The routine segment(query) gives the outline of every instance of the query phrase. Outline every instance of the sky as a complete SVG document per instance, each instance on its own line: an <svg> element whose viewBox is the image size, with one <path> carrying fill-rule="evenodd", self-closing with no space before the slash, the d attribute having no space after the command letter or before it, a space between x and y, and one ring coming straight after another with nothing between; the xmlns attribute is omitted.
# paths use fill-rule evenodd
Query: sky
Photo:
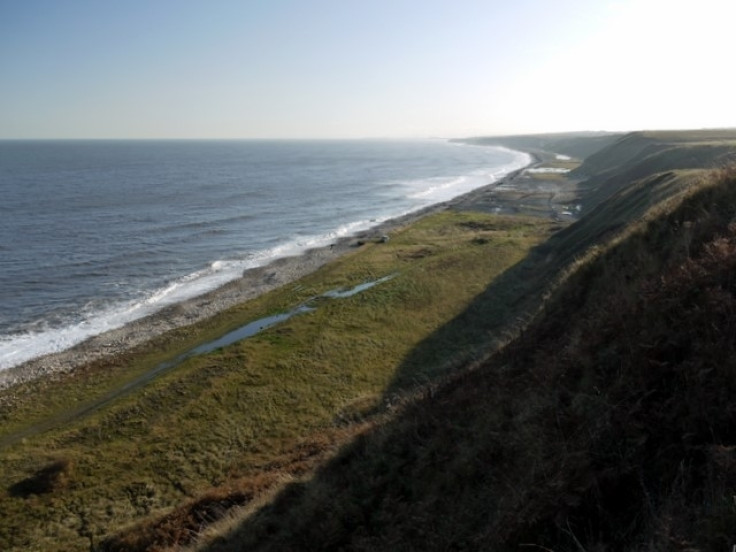
<svg viewBox="0 0 736 552"><path fill-rule="evenodd" d="M0 138L395 138L456 137L572 131L736 127L736 79L733 36L736 7L734 0L209 0L127 0L119 3L94 0L0 0Z"/></svg>

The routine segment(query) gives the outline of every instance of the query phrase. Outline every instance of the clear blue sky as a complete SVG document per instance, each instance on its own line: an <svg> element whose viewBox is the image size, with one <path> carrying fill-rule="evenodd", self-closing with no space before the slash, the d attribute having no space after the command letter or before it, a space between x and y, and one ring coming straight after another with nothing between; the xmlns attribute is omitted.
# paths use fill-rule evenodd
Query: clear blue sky
<svg viewBox="0 0 736 552"><path fill-rule="evenodd" d="M628 130L646 128L690 128L736 126L733 28L736 17L734 0L505 0L241 0L129 0L117 2L94 0L0 0L0 138L317 138L461 136L575 130Z"/></svg>

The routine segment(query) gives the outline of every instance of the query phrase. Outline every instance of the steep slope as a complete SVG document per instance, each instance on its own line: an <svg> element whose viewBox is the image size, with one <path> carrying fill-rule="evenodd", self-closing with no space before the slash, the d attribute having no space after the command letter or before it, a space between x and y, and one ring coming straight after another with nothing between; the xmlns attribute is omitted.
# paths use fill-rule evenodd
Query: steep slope
<svg viewBox="0 0 736 552"><path fill-rule="evenodd" d="M581 189L585 191L584 205L586 209L591 209L617 192L634 182L645 177L666 171L689 169L716 168L726 166L735 161L736 131L720 131L654 132L636 132L627 134L608 146L590 155L581 166L570 173L570 177L581 179Z"/></svg>
<svg viewBox="0 0 736 552"><path fill-rule="evenodd" d="M277 499L248 518L228 536L202 546L209 550L445 550L476 549L517 550L521 547L553 550L726 550L734 544L736 472L736 314L736 172L667 171L633 183L600 204L597 213L578 222L546 244L539 258L566 268L540 316L504 351L448 380L425 388L421 399L402 406L391 421L357 440L309 482L292 484Z"/></svg>

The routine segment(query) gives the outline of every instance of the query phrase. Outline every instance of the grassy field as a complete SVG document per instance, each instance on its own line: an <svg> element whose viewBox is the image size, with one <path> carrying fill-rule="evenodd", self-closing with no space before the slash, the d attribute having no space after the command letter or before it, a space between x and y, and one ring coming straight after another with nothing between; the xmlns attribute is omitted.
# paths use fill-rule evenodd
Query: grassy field
<svg viewBox="0 0 736 552"><path fill-rule="evenodd" d="M86 550L120 529L147 519L158 519L181 503L243 486L238 505L254 500L264 492L308 471L316 462L361 431L400 397L478 357L506 337L524 289L511 280L498 286L472 324L449 324L496 281L556 228L548 221L470 213L445 212L425 218L394 234L387 244L368 244L298 282L237 307L199 325L165 335L129 355L87 367L60 381L37 381L3 394L0 410L1 550ZM195 356L124 394L118 389L192 347L256 319L292 309L325 292L359 284L394 274L393 278L345 299L312 299L312 309L251 338L205 355ZM426 340L440 328L446 328L440 339Z"/></svg>

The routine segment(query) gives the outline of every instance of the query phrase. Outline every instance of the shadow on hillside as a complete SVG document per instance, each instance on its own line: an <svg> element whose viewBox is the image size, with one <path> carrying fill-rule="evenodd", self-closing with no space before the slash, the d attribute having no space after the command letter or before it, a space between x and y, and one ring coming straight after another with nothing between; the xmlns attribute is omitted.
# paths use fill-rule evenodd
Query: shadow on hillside
<svg viewBox="0 0 736 552"><path fill-rule="evenodd" d="M689 186L690 178L670 171L647 179L627 187L625 192L614 194L613 200L598 206L587 216L551 235L548 240L532 249L527 257L500 275L460 314L415 347L402 363L385 392L384 401L389 404L402 392L422 386L483 358L515 337L540 308L544 297L561 273L594 245L606 243L620 233L628 224L639 219L655 205L667 197L674 197Z"/></svg>
<svg viewBox="0 0 736 552"><path fill-rule="evenodd" d="M545 288L553 276L558 264L548 245L544 244L532 249L525 258L495 278L489 286L474 298L464 311L441 327L415 347L402 362L384 393L384 403L390 404L403 392L413 390L483 358L513 338L534 313L540 304Z"/></svg>
<svg viewBox="0 0 736 552"><path fill-rule="evenodd" d="M391 408L404 392L420 389L426 397L427 384L444 379L475 361L479 361L501 345L511 340L537 310L548 287L561 268L573 261L572 251L565 247L570 239L579 239L578 233L565 230L552 235L551 239L533 248L525 258L500 275L460 314L414 348L397 370L394 378L385 391L381 408ZM404 449L413 447L412 440L425 438L413 436L397 446L382 441L382 436L399 434L408 423L403 412L386 425L360 435L351 442L343 446L336 457L318 470L312 480L288 484L267 504L252 514L229 535L221 537L202 549L209 552L243 550L263 544L265 549L279 549L280 544L266 544L270 535L290 534L287 520L300 515L293 512L294 507L318 510L331 499L321 494L325 481L330 480L345 462L351 464L350 474L361 473L361 464L371 462L372 454L366 450L387 446L391 451L387 454L402 458L409 454ZM358 488L348 481L343 487L351 496L356 511L344 514L352 527L334 527L335 534L349 534L376 522L360 518L364 511L371 511L373 502L378 509L382 492L372 493L370 481ZM307 544L293 548L293 542L282 549L340 549L329 543L330 536L326 534L322 545L315 547L320 538L316 533L328 530L316 523L311 529L302 526L297 530L310 532ZM385 466L385 480L401 478L401 468L394 458ZM596 233L591 233L585 244L597 238ZM449 439L461 442L463 436L457 435ZM320 517L314 510L308 515ZM452 420L452 413L448 412L448 420ZM366 470L375 468L366 464Z"/></svg>
<svg viewBox="0 0 736 552"><path fill-rule="evenodd" d="M397 370L393 380L386 389L379 409L392 408L403 393L425 387L428 383L450 375L474 360L479 360L511 338L539 305L546 285L565 260L556 258L550 245L545 243L532 249L525 258L500 275L460 314L414 348ZM250 550L253 546L270 550L338 550L340 546L330 542L331 536L326 533L319 547L320 538L316 533L325 531L325 527L306 528L310 535L303 544L295 548L293 541L282 549L283 542L272 545L267 543L269 536L290 533L287 520L294 517L293 507L319 510L330 498L321 494L325 478L330 479L343 463L351 463L351 473L360 473L360 465L371 456L365 449L379 446L382 434L399 434L405 422L402 412L386 426L372 429L343 446L336 457L320 468L310 481L289 483L272 499L235 528L231 534L217 539L201 550L212 552L219 551ZM354 486L348 483L344 488L354 502L355 512L347 512L346 517L354 527L334 527L335 535L350 533L373 522L361 518L363 510L371 510L370 503L381 501L381 493L373 494L369 488L356 489L356 496L352 497ZM397 477L393 460L386 467L386 478ZM408 439L402 446L411 447ZM310 510L309 516L320 515ZM448 356L448 350L457 352ZM305 531L303 526L296 531ZM245 536L242 542L239 535Z"/></svg>
<svg viewBox="0 0 736 552"><path fill-rule="evenodd" d="M393 381L386 390L385 401L390 403L396 394L432 381L437 377L452 373L454 369L481 359L516 336L540 307L544 296L564 269L595 245L608 242L631 222L639 220L647 211L667 197L673 197L689 187L690 177L670 171L633 184L613 196L613 200L599 205L587 216L551 235L548 240L532 249L527 257L497 277L462 313L442 327L412 350L397 371ZM453 356L450 351L462 351Z"/></svg>
<svg viewBox="0 0 736 552"><path fill-rule="evenodd" d="M681 170L693 167L720 166L735 155L733 145L714 146L683 146L668 149L662 154L623 171L615 178L592 178L582 183L587 192L583 202L591 207L584 217L550 236L548 240L533 249L526 258L496 278L489 287L476 297L466 310L413 349L402 364L385 393L385 401L390 403L396 394L432 381L437 377L452 373L454 369L479 360L514 337L538 310L545 294L564 269L583 256L591 247L608 243L632 223L640 221L665 201L680 198L695 186L703 174L699 170ZM448 351L462 351L462 353L448 356Z"/></svg>

